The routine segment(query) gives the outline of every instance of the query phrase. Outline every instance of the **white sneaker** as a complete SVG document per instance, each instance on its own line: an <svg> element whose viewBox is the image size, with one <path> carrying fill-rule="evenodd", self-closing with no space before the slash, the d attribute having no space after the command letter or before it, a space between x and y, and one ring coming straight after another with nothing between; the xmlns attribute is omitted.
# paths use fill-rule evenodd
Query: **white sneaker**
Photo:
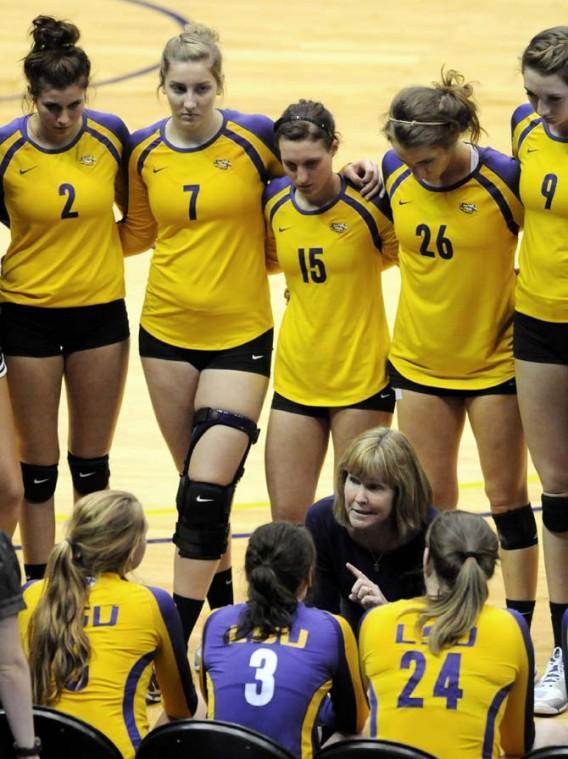
<svg viewBox="0 0 568 759"><path fill-rule="evenodd" d="M559 714L568 708L568 702L564 670L564 666L561 648L556 647L553 651L543 676L535 686L534 697L534 713L538 715L554 715Z"/></svg>

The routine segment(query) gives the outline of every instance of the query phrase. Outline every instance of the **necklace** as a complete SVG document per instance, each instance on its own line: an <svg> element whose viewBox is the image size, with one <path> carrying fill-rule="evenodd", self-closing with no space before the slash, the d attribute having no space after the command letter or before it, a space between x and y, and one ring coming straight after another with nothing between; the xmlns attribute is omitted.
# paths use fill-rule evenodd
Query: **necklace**
<svg viewBox="0 0 568 759"><path fill-rule="evenodd" d="M376 573L380 570L380 563L384 555L384 551L380 552L378 555L369 549L367 550L373 561L373 568Z"/></svg>

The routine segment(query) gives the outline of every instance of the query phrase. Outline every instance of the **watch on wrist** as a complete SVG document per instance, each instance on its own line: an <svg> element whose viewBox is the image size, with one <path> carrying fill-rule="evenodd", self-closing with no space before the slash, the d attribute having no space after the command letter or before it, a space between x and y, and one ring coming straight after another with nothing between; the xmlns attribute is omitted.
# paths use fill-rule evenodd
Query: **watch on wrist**
<svg viewBox="0 0 568 759"><path fill-rule="evenodd" d="M31 747L22 747L15 743L13 744L13 748L15 752L15 757L33 757L40 754L42 749L42 744L40 738L36 736L34 739L34 745Z"/></svg>

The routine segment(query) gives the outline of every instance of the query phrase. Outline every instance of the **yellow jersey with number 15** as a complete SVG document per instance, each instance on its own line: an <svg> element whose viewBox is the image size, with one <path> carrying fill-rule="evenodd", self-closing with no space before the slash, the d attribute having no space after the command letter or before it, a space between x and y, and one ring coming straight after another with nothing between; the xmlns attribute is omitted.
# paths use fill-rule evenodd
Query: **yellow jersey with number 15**
<svg viewBox="0 0 568 759"><path fill-rule="evenodd" d="M274 386L276 391L289 400L306 405L338 407L360 402L374 395L387 385L386 362L389 345L389 336L381 286L381 270L390 264L397 254L397 245L384 198L366 200L342 177L339 195L317 211L305 211L296 203L294 186L287 177L272 181L265 191L265 213L267 225L275 238L278 261L285 275L290 297L280 329L276 357Z"/></svg>

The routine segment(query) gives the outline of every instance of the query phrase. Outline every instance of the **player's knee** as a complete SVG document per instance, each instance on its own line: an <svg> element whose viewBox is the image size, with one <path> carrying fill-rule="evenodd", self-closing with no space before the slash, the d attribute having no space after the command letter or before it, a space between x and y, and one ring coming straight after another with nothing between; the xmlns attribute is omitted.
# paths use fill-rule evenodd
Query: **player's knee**
<svg viewBox="0 0 568 759"><path fill-rule="evenodd" d="M545 494L541 495L543 524L550 532L557 533L563 533L568 532L568 495L564 494L556 496Z"/></svg>
<svg viewBox="0 0 568 759"><path fill-rule="evenodd" d="M236 485L244 471L244 464L251 446L257 441L259 431L254 421L242 415L220 409L200 408L195 412L191 440L185 460L177 496L178 520L173 540L177 546L182 557L205 560L219 559L226 550L228 541L230 512ZM188 473L192 454L200 438L212 427L218 425L224 426L244 432L248 438L248 444L231 481L225 485L191 480Z"/></svg>
<svg viewBox="0 0 568 759"><path fill-rule="evenodd" d="M30 464L22 462L21 466L24 496L25 500L31 503L43 503L51 499L55 492L58 476L58 465L40 465Z"/></svg>
<svg viewBox="0 0 568 759"><path fill-rule="evenodd" d="M180 557L203 560L217 560L227 551L230 513L235 487L235 483L225 486L201 482L192 482L187 475L182 475L177 497L178 519L173 540L178 548Z"/></svg>
<svg viewBox="0 0 568 759"><path fill-rule="evenodd" d="M86 495L98 491L105 490L108 486L110 475L109 462L109 458L108 454L100 457L92 458L83 458L76 456L72 453L68 453L68 462L73 484L75 490L82 495Z"/></svg>
<svg viewBox="0 0 568 759"><path fill-rule="evenodd" d="M528 548L537 544L538 540L536 523L533 511L531 505L529 504L518 508L492 514L496 526L500 544L503 550L515 550Z"/></svg>

